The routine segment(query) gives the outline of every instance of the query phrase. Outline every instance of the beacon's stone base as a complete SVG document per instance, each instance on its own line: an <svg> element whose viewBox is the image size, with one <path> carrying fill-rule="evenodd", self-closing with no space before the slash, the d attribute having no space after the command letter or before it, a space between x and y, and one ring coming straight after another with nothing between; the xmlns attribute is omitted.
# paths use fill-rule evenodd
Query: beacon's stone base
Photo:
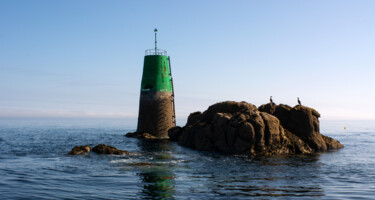
<svg viewBox="0 0 375 200"><path fill-rule="evenodd" d="M137 134L133 136L138 136L146 133L157 138L168 138L168 130L174 126L173 119L173 114L172 93L168 92L160 92L146 91L142 91L140 99L138 124L136 133Z"/></svg>

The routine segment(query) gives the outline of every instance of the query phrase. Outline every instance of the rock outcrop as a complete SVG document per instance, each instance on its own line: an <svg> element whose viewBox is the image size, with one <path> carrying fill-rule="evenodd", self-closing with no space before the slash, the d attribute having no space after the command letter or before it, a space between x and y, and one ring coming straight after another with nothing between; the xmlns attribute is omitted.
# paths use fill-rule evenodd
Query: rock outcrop
<svg viewBox="0 0 375 200"><path fill-rule="evenodd" d="M280 121L282 126L300 138L312 148L316 151L320 151L324 150L333 149L343 148L343 146L337 141L329 137L320 134L320 125L319 120L320 114L316 110L302 105L298 105L293 108L287 105L282 104L278 105L272 104L266 104L259 107L259 111L266 112L277 117Z"/></svg>
<svg viewBox="0 0 375 200"><path fill-rule="evenodd" d="M73 148L68 154L69 155L84 155L89 153L91 149L89 146L77 146Z"/></svg>
<svg viewBox="0 0 375 200"><path fill-rule="evenodd" d="M319 113L313 109L303 106L297 106L293 108L286 105L265 104L258 108L251 104L244 102L238 102L228 101L215 104L211 106L204 112L194 112L188 117L187 124L183 127L174 127L169 130L169 138L173 141L177 141L180 145L199 150L210 151L216 151L224 153L239 154L263 155L282 154L311 153L318 151L341 148L343 147L339 142L326 136L321 135L319 131Z"/></svg>
<svg viewBox="0 0 375 200"><path fill-rule="evenodd" d="M129 154L129 152L128 151L118 150L117 148L110 146L108 146L104 144L100 144L96 146L91 150L94 152L98 154L113 154L118 155Z"/></svg>
<svg viewBox="0 0 375 200"><path fill-rule="evenodd" d="M129 132L124 136L129 137L130 137L142 139L160 139L146 132L141 133L139 132Z"/></svg>
<svg viewBox="0 0 375 200"><path fill-rule="evenodd" d="M116 155L131 154L131 153L127 151L119 150L117 148L103 144L100 144L92 148L88 146L77 146L72 149L68 154L69 155L84 155L89 153L91 149L94 153L101 154L112 154ZM134 155L133 153L132 155Z"/></svg>

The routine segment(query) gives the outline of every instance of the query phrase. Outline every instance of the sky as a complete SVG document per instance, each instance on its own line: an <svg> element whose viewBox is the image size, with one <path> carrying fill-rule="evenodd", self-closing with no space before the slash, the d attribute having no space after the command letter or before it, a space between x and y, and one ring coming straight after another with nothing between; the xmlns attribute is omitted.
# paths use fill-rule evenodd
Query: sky
<svg viewBox="0 0 375 200"><path fill-rule="evenodd" d="M184 121L189 113L204 110L214 103L228 100L249 102L257 106L267 103L272 95L274 102L295 106L299 96L303 105L314 108L320 112L322 119L347 120L375 120L375 0L316 0L312 1L288 0L266 0L262 1L240 0L138 1L127 1L67 0L63 1L37 0L0 0L0 118L51 117L136 118L138 114L140 88L145 50L154 47L154 28L158 29L158 48L167 50L171 60L174 82L177 120Z"/></svg>

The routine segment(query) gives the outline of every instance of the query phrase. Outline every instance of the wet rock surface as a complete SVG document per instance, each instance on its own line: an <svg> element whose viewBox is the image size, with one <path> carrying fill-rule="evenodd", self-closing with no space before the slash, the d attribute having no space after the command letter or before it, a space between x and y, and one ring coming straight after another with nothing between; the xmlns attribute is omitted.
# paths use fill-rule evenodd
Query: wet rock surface
<svg viewBox="0 0 375 200"><path fill-rule="evenodd" d="M332 149L344 148L339 142L329 137L320 134L319 129L319 120L320 114L314 109L299 105L292 108L287 105L266 104L258 107L246 102L239 102L227 101L212 105L205 112L194 112L188 117L187 124L183 127L174 127L169 130L169 136L170 140L179 142L177 144L199 150L212 151L234 154L269 155L278 154L294 154L303 153L305 154Z"/></svg>
<svg viewBox="0 0 375 200"><path fill-rule="evenodd" d="M129 132L124 136L129 137L130 137L142 139L161 139L159 138L158 138L146 132L138 133L140 132Z"/></svg>
<svg viewBox="0 0 375 200"><path fill-rule="evenodd" d="M77 146L72 149L68 154L69 155L84 155L88 154L92 149L92 152L99 154L109 154L118 155L129 154L133 154L127 151L121 150L120 150L114 147L103 144L100 144L92 148L88 146Z"/></svg>
<svg viewBox="0 0 375 200"><path fill-rule="evenodd" d="M89 153L91 149L89 146L77 146L73 148L68 154L69 155L84 155Z"/></svg>
<svg viewBox="0 0 375 200"><path fill-rule="evenodd" d="M118 155L129 154L129 152L128 151L118 150L117 148L110 146L104 145L106 144L100 144L98 145L93 148L92 147L92 151L98 154L113 154Z"/></svg>
<svg viewBox="0 0 375 200"><path fill-rule="evenodd" d="M143 163L138 163L126 164L126 166L153 166L153 164L151 163L147 163L141 162Z"/></svg>

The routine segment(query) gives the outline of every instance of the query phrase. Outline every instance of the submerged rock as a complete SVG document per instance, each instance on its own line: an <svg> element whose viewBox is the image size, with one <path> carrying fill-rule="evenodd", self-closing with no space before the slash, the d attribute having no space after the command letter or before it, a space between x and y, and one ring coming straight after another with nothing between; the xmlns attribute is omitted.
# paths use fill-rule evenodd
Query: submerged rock
<svg viewBox="0 0 375 200"><path fill-rule="evenodd" d="M90 152L91 148L88 146L77 146L73 148L68 154L69 155L79 155L88 154Z"/></svg>
<svg viewBox="0 0 375 200"><path fill-rule="evenodd" d="M126 164L126 166L151 166L154 164L148 163L140 162L142 163L138 163Z"/></svg>
<svg viewBox="0 0 375 200"><path fill-rule="evenodd" d="M129 151L119 150L117 148L103 144L100 144L92 148L88 146L77 146L72 149L68 154L69 155L77 155L88 154L90 151L91 149L94 153L101 154L111 154L120 155L124 154L131 155L138 155L138 154L127 152Z"/></svg>
<svg viewBox="0 0 375 200"><path fill-rule="evenodd" d="M128 151L118 150L117 148L110 146L108 146L104 144L100 144L98 145L93 148L92 147L92 151L98 154L113 154L117 155L130 154Z"/></svg>
<svg viewBox="0 0 375 200"><path fill-rule="evenodd" d="M244 102L238 102L228 101L215 104L211 106L203 113L199 112L192 113L188 118L187 124L183 127L174 127L169 130L169 136L171 141L177 141L180 145L199 150L212 151L216 151L225 153L261 155L282 154L311 153L324 150L342 148L343 146L337 141L326 136L321 135L319 131L319 120L320 114L314 109L299 105L293 108L286 105L267 104L260 106L258 110L254 105Z"/></svg>

